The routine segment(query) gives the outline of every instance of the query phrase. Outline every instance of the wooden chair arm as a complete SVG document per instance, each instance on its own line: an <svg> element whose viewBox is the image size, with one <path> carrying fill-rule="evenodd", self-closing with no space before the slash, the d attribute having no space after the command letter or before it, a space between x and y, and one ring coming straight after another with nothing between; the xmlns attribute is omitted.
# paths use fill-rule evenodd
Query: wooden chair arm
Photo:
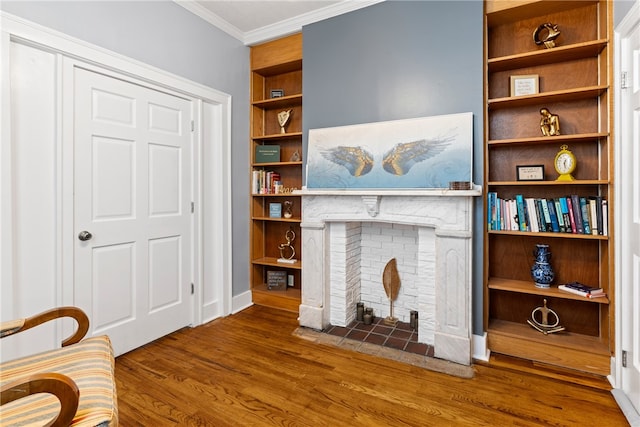
<svg viewBox="0 0 640 427"><path fill-rule="evenodd" d="M63 347L69 345L79 342L86 334L89 328L89 320L86 314L80 309L76 307L61 307L46 311L28 318L17 320L19 321L3 322L2 327L2 332L0 338L15 334L29 329L51 320L66 317L71 317L76 320L78 327L73 335L61 342Z"/></svg>
<svg viewBox="0 0 640 427"><path fill-rule="evenodd" d="M44 426L61 427L70 425L77 411L79 400L79 391L75 382L68 377L64 375L56 373L43 373L41 374L35 374L21 380L13 381L2 386L0 393L0 404L2 405L27 396L38 393L47 393L52 394L61 402L61 408L58 416Z"/></svg>

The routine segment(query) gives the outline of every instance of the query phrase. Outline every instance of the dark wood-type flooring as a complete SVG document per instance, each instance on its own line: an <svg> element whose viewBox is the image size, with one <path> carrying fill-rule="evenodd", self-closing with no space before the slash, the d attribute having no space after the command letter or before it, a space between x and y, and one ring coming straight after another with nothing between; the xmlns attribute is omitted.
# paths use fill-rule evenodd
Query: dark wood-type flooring
<svg viewBox="0 0 640 427"><path fill-rule="evenodd" d="M258 306L254 306L239 313L198 327L181 330L117 358L116 373L121 426L475 426L628 426L627 422L614 400L603 378L582 378L584 385L566 381L520 370L517 365L498 360L489 364L475 364L475 378L465 379L426 370L390 360L310 342L292 334L298 325L295 314Z"/></svg>

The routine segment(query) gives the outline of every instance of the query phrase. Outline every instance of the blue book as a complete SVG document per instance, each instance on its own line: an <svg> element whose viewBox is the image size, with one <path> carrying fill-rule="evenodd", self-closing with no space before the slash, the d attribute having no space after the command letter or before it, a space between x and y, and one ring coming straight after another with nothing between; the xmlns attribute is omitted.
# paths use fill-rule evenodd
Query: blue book
<svg viewBox="0 0 640 427"><path fill-rule="evenodd" d="M573 232L572 228L571 219L569 212L568 205L566 197L561 197L560 200L561 207L561 211L563 216L563 222L565 223L566 231L566 232L571 233Z"/></svg>
<svg viewBox="0 0 640 427"><path fill-rule="evenodd" d="M515 195L518 215L520 231L528 231L527 222L527 218L525 214L526 210L524 203L524 197L520 194Z"/></svg>
<svg viewBox="0 0 640 427"><path fill-rule="evenodd" d="M269 217L274 218L281 218L282 216L282 204L280 203L270 203L269 206Z"/></svg>
<svg viewBox="0 0 640 427"><path fill-rule="evenodd" d="M557 214L556 215L555 203L552 199L545 201L547 202L549 214L551 222L551 230L554 232L560 232L560 229Z"/></svg>
<svg viewBox="0 0 640 427"><path fill-rule="evenodd" d="M564 219L561 208L560 199L554 199L553 202L554 202L555 210L559 227L559 231L562 232L566 232L566 227L564 221Z"/></svg>

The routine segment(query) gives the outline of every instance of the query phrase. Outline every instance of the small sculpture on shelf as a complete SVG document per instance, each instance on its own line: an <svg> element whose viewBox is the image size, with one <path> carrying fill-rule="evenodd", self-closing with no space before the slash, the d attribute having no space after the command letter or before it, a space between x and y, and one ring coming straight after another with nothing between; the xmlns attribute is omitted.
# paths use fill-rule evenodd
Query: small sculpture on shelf
<svg viewBox="0 0 640 427"><path fill-rule="evenodd" d="M280 133L286 133L285 127L287 124L290 118L292 111L292 109L288 109L290 110L285 110L278 113L277 116L278 122L280 126Z"/></svg>
<svg viewBox="0 0 640 427"><path fill-rule="evenodd" d="M288 219L291 218L292 218L293 214L293 209L292 211L293 203L294 202L287 200L285 201L284 202L284 206L283 217Z"/></svg>
<svg viewBox="0 0 640 427"><path fill-rule="evenodd" d="M280 257L276 262L283 263L287 263L292 264L296 262L295 255L295 250L292 244L296 236L294 231L291 227L285 234L286 243L279 244Z"/></svg>
<svg viewBox="0 0 640 427"><path fill-rule="evenodd" d="M540 124L540 128L544 136L555 136L560 135L560 124L558 115L553 114L546 108L542 108L540 111L541 117Z"/></svg>
<svg viewBox="0 0 640 427"><path fill-rule="evenodd" d="M291 156L289 160L291 162L298 162L302 159L301 158L300 154L298 150L295 150L293 154Z"/></svg>
<svg viewBox="0 0 640 427"><path fill-rule="evenodd" d="M555 40L560 34L557 24L548 23L544 23L537 27L533 34L533 39L536 45L540 45L544 44L545 48L551 48L555 47Z"/></svg>
<svg viewBox="0 0 640 427"><path fill-rule="evenodd" d="M565 328L559 324L560 322L558 314L547 307L547 299L543 299L543 307L536 307L531 314L531 318L526 321L534 328L545 335L558 332L565 330ZM549 322L549 314L556 318L553 324ZM539 320L535 317L539 313Z"/></svg>

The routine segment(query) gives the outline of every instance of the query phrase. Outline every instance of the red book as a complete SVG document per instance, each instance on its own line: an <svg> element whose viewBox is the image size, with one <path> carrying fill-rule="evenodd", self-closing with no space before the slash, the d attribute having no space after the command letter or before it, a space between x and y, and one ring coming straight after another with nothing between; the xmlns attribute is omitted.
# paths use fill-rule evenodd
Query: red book
<svg viewBox="0 0 640 427"><path fill-rule="evenodd" d="M578 234L577 233L577 226L575 220L573 208L571 198L567 196L566 200L569 213L569 216L572 233Z"/></svg>

